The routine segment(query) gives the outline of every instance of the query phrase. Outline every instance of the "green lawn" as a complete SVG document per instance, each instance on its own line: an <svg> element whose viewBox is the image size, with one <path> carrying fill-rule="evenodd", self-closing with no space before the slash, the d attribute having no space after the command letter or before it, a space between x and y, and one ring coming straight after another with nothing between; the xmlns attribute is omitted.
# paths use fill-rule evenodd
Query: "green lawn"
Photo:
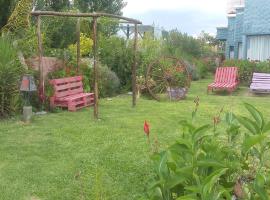
<svg viewBox="0 0 270 200"><path fill-rule="evenodd" d="M158 102L141 98L136 108L131 108L131 96L116 97L111 100L103 99L100 103L100 114L101 120L94 122L92 115L92 108L84 109L75 113L63 112L40 116L36 116L31 124L26 125L17 120L0 121L0 199L6 200L35 199L47 200L106 199L119 200L146 199L146 189L148 181L151 177L151 162L149 158L149 148L143 130L143 123L145 119L151 123L151 136L156 135L163 149L178 137L180 129L179 121L186 118L190 118L194 105L193 100L196 96L200 97L200 108L198 117L201 123L212 123L212 117L217 114L221 107L225 106L225 110L232 110L237 114L247 114L241 102L251 103L261 110L266 116L270 114L269 104L270 96L254 96L250 95L247 88L242 87L232 96L224 95L206 95L206 87L210 80L204 80L193 83L186 100L179 102Z"/></svg>

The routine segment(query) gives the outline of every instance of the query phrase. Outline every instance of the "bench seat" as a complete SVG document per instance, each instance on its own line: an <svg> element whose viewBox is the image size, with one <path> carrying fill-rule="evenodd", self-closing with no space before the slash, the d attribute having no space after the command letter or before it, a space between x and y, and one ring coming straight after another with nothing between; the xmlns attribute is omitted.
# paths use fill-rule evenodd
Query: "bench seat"
<svg viewBox="0 0 270 200"><path fill-rule="evenodd" d="M251 83L250 87L250 91L254 93L270 93L270 74L262 73L253 73L252 83Z"/></svg>
<svg viewBox="0 0 270 200"><path fill-rule="evenodd" d="M214 82L208 85L207 92L217 90L225 90L231 93L232 92L237 89L238 85L239 85L238 76L238 68L236 67L218 67L216 70L216 72Z"/></svg>
<svg viewBox="0 0 270 200"><path fill-rule="evenodd" d="M78 109L89 106L94 104L94 93L84 93L83 90L82 76L75 76L77 77L72 77L57 79L50 80L50 84L53 86L54 90L54 94L50 99L50 104L51 108L53 108L57 106L60 107L67 107L69 111L75 111Z"/></svg>

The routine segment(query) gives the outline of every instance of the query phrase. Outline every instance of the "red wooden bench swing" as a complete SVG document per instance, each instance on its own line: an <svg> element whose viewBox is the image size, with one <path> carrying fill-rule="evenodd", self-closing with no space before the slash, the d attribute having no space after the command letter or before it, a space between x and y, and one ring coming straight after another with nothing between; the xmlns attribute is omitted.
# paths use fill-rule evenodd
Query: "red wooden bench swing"
<svg viewBox="0 0 270 200"><path fill-rule="evenodd" d="M136 56L138 36L138 24L142 24L140 21L133 19L121 16L111 14L103 13L68 13L64 12L42 11L34 11L30 13L37 18L38 51L39 59L39 63L38 63L40 75L39 78L39 96L42 104L44 104L45 96L44 85L44 75L42 63L42 55L41 22L41 16L75 17L78 18L77 29L77 71L79 71L80 55L80 23L79 19L83 17L91 17L93 20L93 48L94 70L94 93L84 93L83 90L82 76L69 77L58 79L50 80L50 84L52 84L54 89L54 93L52 97L50 97L50 103L51 107L59 106L62 107L67 107L69 111L76 111L76 110L87 106L94 105L94 118L98 120L98 73L97 58L98 60L97 51L97 24L98 18L103 17L113 18L119 20L119 24L120 23L134 24L134 53L132 69L132 93L133 91L132 103L133 107L136 106L136 74L137 56Z"/></svg>

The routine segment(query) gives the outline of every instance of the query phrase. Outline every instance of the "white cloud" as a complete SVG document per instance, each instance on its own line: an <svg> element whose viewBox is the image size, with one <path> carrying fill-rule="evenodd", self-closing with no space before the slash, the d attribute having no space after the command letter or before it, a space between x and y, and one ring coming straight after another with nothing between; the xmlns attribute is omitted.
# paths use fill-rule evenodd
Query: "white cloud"
<svg viewBox="0 0 270 200"><path fill-rule="evenodd" d="M226 18L227 0L124 0L127 2L127 6L123 9L123 13L125 16L135 18L142 21L144 25L145 24L154 24L167 29L168 30L175 28L179 28L181 31L186 32L192 35L198 35L202 29L213 34L217 31L215 27L226 25L227 21Z"/></svg>
<svg viewBox="0 0 270 200"><path fill-rule="evenodd" d="M180 10L178 11L185 10L196 10L207 13L220 13L220 12L224 14L226 13L227 0L126 0L127 4L127 6L123 9L125 15L135 15L157 10Z"/></svg>

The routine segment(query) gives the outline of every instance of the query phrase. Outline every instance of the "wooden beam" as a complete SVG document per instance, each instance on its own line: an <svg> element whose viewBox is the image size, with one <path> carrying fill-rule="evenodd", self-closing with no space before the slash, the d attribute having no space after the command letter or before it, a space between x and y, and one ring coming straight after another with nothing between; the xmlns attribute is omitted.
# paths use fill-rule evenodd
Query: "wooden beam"
<svg viewBox="0 0 270 200"><path fill-rule="evenodd" d="M71 17L95 17L93 18L102 17L107 17L124 20L128 23L128 22L136 24L141 24L143 23L138 20L134 19L125 17L122 16L105 13L75 13L63 12L45 11L34 11L30 13L35 16L54 16Z"/></svg>
<svg viewBox="0 0 270 200"><path fill-rule="evenodd" d="M137 92L136 75L137 75L136 73L137 69L136 71L137 65L137 48L138 44L137 46L138 40L138 28L137 24L135 24L135 28L134 43L133 49L134 53L132 69L132 92L133 96L132 101L132 106L135 107L136 105Z"/></svg>
<svg viewBox="0 0 270 200"><path fill-rule="evenodd" d="M97 61L98 57L97 52L97 17L94 17L93 20L93 47L94 65L94 118L97 119L98 119L99 115L98 108L99 95L97 94L99 93L98 88L98 65Z"/></svg>
<svg viewBox="0 0 270 200"><path fill-rule="evenodd" d="M78 18L76 28L77 42L77 74L80 70L79 71L80 66L80 18Z"/></svg>
<svg viewBox="0 0 270 200"><path fill-rule="evenodd" d="M42 61L43 52L42 45L41 27L41 18L39 15L37 18L37 28L38 46L38 58L39 76L39 97L42 104L44 104L45 97L44 82L44 75Z"/></svg>

